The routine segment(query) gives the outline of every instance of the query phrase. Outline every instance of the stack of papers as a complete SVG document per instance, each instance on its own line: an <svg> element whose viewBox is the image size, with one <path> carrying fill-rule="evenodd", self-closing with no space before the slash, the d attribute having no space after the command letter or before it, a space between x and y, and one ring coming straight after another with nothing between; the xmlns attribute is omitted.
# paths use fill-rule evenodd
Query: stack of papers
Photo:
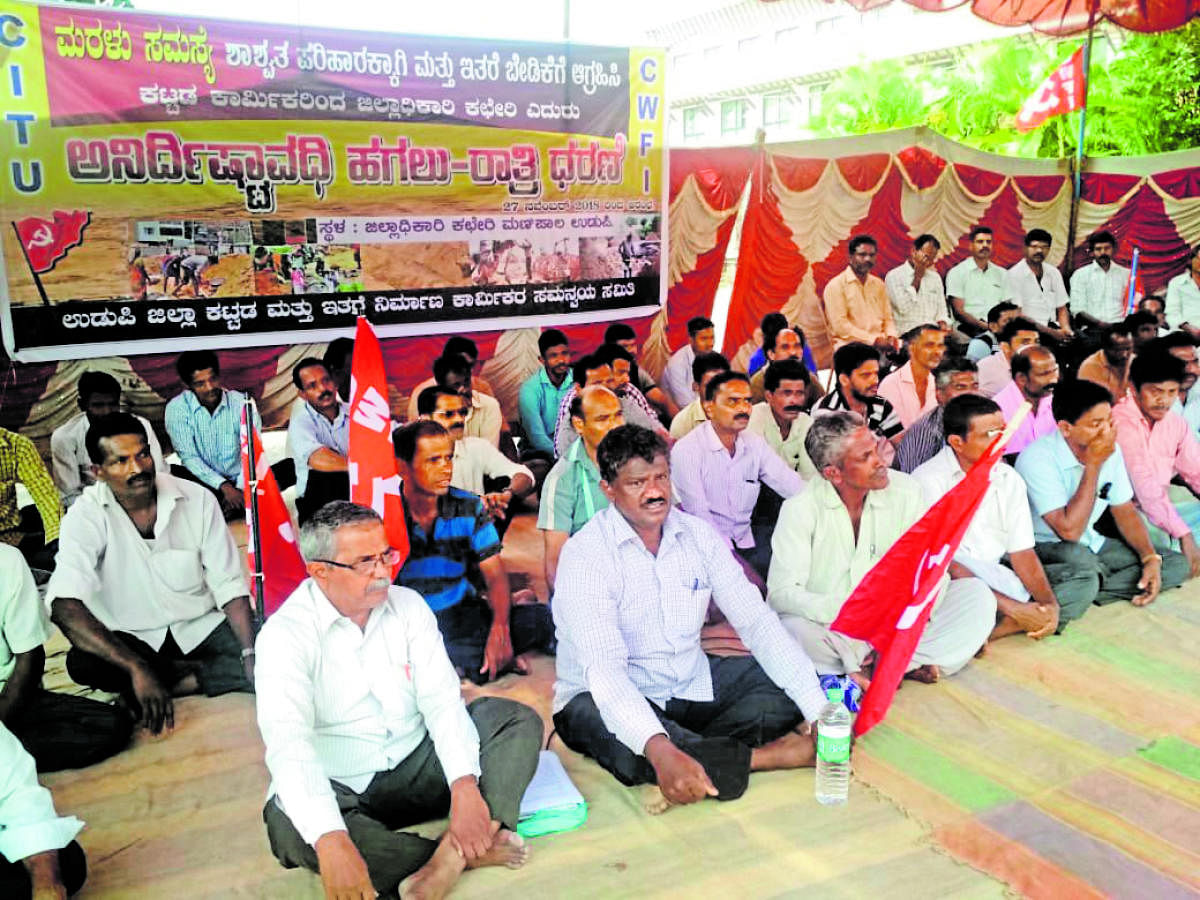
<svg viewBox="0 0 1200 900"><path fill-rule="evenodd" d="M521 801L517 829L518 834L526 838L571 830L583 825L587 817L587 806L585 800L568 776L559 758L554 752L544 750L539 755L538 767Z"/></svg>

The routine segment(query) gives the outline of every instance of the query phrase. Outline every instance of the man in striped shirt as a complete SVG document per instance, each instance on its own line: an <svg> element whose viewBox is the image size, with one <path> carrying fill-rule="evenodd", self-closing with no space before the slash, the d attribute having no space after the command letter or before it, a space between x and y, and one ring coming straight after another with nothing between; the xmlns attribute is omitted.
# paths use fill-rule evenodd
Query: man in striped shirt
<svg viewBox="0 0 1200 900"><path fill-rule="evenodd" d="M834 354L833 365L837 381L837 389L827 394L818 401L813 412L814 419L827 412L850 411L862 416L867 426L877 436L881 456L886 464L890 464L895 455L895 448L904 433L904 427L892 404L878 394L880 379L880 357L877 349L861 342L852 342L839 347Z"/></svg>
<svg viewBox="0 0 1200 900"><path fill-rule="evenodd" d="M410 551L395 581L420 593L434 613L449 656L460 676L481 684L511 671L527 671L517 656L531 650L549 648L554 633L548 607L537 603L512 606L507 572L500 557L501 541L490 516L479 496L451 487L454 443L442 425L432 420L419 420L395 431L393 439L403 491Z"/></svg>

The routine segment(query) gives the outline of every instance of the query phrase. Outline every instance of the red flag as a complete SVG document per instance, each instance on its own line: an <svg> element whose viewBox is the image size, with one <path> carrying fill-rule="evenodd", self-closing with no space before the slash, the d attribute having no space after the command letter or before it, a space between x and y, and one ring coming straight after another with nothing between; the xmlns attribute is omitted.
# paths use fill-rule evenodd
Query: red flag
<svg viewBox="0 0 1200 900"><path fill-rule="evenodd" d="M38 274L52 270L57 262L66 256L69 250L82 242L84 229L90 222L90 212L80 210L69 212L55 210L53 220L36 217L30 217L16 221L15 226L33 271Z"/></svg>
<svg viewBox="0 0 1200 900"><path fill-rule="evenodd" d="M829 628L872 644L878 661L854 725L855 734L860 736L884 718L919 641L942 585L942 580L965 533L988 488L991 471L1011 433L1024 417L1018 410L1008 428L966 474L964 478L906 531L856 586Z"/></svg>
<svg viewBox="0 0 1200 900"><path fill-rule="evenodd" d="M1085 92L1083 49L1082 45L1074 54L1053 71L1024 103L1016 118L1017 131L1025 132L1033 130L1049 118L1082 108Z"/></svg>
<svg viewBox="0 0 1200 900"><path fill-rule="evenodd" d="M297 546L290 517L273 473L264 455L257 431L253 434L254 452L257 474L257 522L253 521L255 505L251 501L251 486L247 433L247 417L250 409L248 404L243 407L241 429L242 467L247 524L251 536L247 548L248 565L252 574L259 571L255 563L253 534L257 524L262 554L263 590L261 614L264 618L272 614L307 576L304 562Z"/></svg>
<svg viewBox="0 0 1200 900"><path fill-rule="evenodd" d="M380 346L372 326L365 317L359 317L352 360L348 462L349 466L350 498L353 502L372 507L383 519L390 546L402 552L397 571L408 554L409 544L399 479L391 436L391 421L388 389Z"/></svg>

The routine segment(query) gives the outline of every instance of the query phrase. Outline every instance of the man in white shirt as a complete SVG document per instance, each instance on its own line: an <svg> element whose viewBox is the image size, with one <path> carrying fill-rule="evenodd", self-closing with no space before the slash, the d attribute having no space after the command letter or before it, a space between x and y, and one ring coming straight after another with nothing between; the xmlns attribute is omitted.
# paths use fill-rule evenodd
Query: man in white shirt
<svg viewBox="0 0 1200 900"><path fill-rule="evenodd" d="M988 330L983 316L998 303L1012 299L1004 269L991 263L993 240L992 228L980 225L972 228L969 237L971 245L971 256L953 267L946 273L946 291L954 313L959 320L963 331L972 336Z"/></svg>
<svg viewBox="0 0 1200 900"><path fill-rule="evenodd" d="M662 372L659 383L676 406L681 409L689 404L692 398L691 388L693 381L691 366L697 355L710 352L714 349L715 335L713 322L704 316L691 318L687 323L688 342L673 353Z"/></svg>
<svg viewBox="0 0 1200 900"><path fill-rule="evenodd" d="M155 733L173 726L173 696L202 692L209 696L251 689L254 654L251 612L241 560L214 496L203 486L156 472L141 424L132 416L117 413L89 428L87 440L97 480L64 517L55 571L47 587L46 601L53 619L73 645L66 658L68 674L79 684L121 694L142 723Z"/></svg>
<svg viewBox="0 0 1200 900"><path fill-rule="evenodd" d="M704 395L708 382L719 373L730 370L730 365L722 354L712 351L697 356L692 365L694 398L691 403L679 410L672 420L669 432L670 439L677 441L688 434L695 428L708 420L704 408Z"/></svg>
<svg viewBox="0 0 1200 900"><path fill-rule="evenodd" d="M1022 315L1036 323L1043 337L1058 342L1064 342L1074 337L1070 321L1069 297L1061 274L1057 268L1044 263L1052 242L1052 236L1045 229L1034 229L1025 234L1025 258L1010 268L1007 275L1009 293L1014 301L1022 307Z"/></svg>
<svg viewBox="0 0 1200 900"><path fill-rule="evenodd" d="M891 305L897 332L902 336L916 327L925 324L935 324L944 331L949 330L949 316L947 312L945 293L941 279L934 266L941 244L933 234L923 234L914 239L908 260L888 272L884 280L887 293Z"/></svg>
<svg viewBox="0 0 1200 900"><path fill-rule="evenodd" d="M467 417L464 424L464 435L487 440L492 446L500 448L501 434L507 430L499 403L494 397L475 389L472 374L472 364L460 353L450 353L438 358L433 365L434 380L437 385L456 391L463 400L467 409Z"/></svg>
<svg viewBox="0 0 1200 900"><path fill-rule="evenodd" d="M865 689L869 685L867 661L872 649L867 642L846 636L830 628L857 584L924 512L919 485L908 475L889 471L879 455L878 441L857 413L841 410L814 418L805 445L821 477L812 480L807 490L784 503L774 536L767 600L822 674L847 675ZM995 624L996 600L986 584L975 577L952 580L937 601L910 663L908 677L931 683L964 667L984 643Z"/></svg>
<svg viewBox="0 0 1200 900"><path fill-rule="evenodd" d="M625 785L656 784L662 794L646 807L651 812L712 797L735 800L747 789L750 771L814 765L813 727L825 701L811 664L751 586L712 525L672 507L669 450L659 435L629 424L611 431L597 449L602 488L612 505L596 513L565 545L560 558L553 610L559 642L554 702L556 730L570 748L591 757ZM717 606L753 655L730 657L705 656L699 636L710 602Z"/></svg>
<svg viewBox="0 0 1200 900"><path fill-rule="evenodd" d="M1167 287L1165 307L1165 314L1169 327L1185 331L1195 340L1200 340L1200 243L1190 251L1186 270L1170 280Z"/></svg>
<svg viewBox="0 0 1200 900"><path fill-rule="evenodd" d="M33 760L20 743L4 726L0 724L0 896L10 900L64 898L79 891L86 878L86 858L75 837L85 824L75 817L58 817L50 792L38 783Z"/></svg>
<svg viewBox="0 0 1200 900"><path fill-rule="evenodd" d="M314 357L306 357L293 367L292 378L303 404L293 404L288 430L287 445L295 464L297 516L300 524L328 501L349 498L348 452L349 448L349 405L338 397L336 384L324 363Z"/></svg>
<svg viewBox="0 0 1200 900"><path fill-rule="evenodd" d="M85 444L87 429L97 420L120 409L121 389L116 379L106 372L88 371L81 376L77 385L77 401L80 412L55 430L51 436L51 448L53 477L61 495L64 507L69 508L85 487L95 483L91 462ZM158 471L168 472L158 440L150 424L145 418L138 416L148 436L150 450Z"/></svg>
<svg viewBox="0 0 1200 900"><path fill-rule="evenodd" d="M994 397L1012 382L1011 359L1027 347L1039 344L1040 334L1036 323L1019 315L1008 322L1000 332L999 339L1000 352L987 357L978 363L978 381L979 393L987 397Z"/></svg>
<svg viewBox="0 0 1200 900"><path fill-rule="evenodd" d="M1082 327L1095 328L1123 321L1127 312L1130 270L1115 263L1112 258L1117 248L1116 240L1110 231L1100 231L1088 236L1087 243L1092 262L1072 273L1070 287L1072 312Z"/></svg>
<svg viewBox="0 0 1200 900"><path fill-rule="evenodd" d="M1033 524L1023 479L1003 461L994 464L987 492L970 523L948 572L952 579L978 577L988 584L996 598L999 619L988 640L1022 632L1037 640L1055 632L1058 621L1058 602L1034 549ZM947 444L938 454L911 473L922 489L926 506L931 507L958 483L1004 429L1005 420L995 401L969 394L956 397L946 404L943 420Z"/></svg>
<svg viewBox="0 0 1200 900"><path fill-rule="evenodd" d="M263 815L272 852L286 868L305 867L320 874L327 897L360 899L377 896L444 897L467 867L523 865L529 852L515 831L520 800L536 768L544 728L536 711L514 701L488 697L464 706L457 676L447 656L432 613L417 592L391 584L391 574L401 555L389 546L382 521L372 509L338 500L317 511L300 529L299 542L309 576L267 622L258 638L257 715L272 781ZM448 816L448 828L437 841L396 829Z"/></svg>

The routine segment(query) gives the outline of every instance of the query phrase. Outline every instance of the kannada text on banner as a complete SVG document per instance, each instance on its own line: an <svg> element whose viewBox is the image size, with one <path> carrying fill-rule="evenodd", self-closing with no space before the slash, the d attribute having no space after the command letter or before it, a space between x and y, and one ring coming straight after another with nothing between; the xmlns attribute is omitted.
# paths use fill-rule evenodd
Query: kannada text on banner
<svg viewBox="0 0 1200 900"><path fill-rule="evenodd" d="M206 343L261 344L321 339L367 315L384 336L633 316L657 312L665 292L663 56L659 49L520 43L338 31L0 1L0 54L10 163L0 178L0 219L7 301L3 323L7 350L21 360L80 357L104 353L154 352Z"/></svg>

